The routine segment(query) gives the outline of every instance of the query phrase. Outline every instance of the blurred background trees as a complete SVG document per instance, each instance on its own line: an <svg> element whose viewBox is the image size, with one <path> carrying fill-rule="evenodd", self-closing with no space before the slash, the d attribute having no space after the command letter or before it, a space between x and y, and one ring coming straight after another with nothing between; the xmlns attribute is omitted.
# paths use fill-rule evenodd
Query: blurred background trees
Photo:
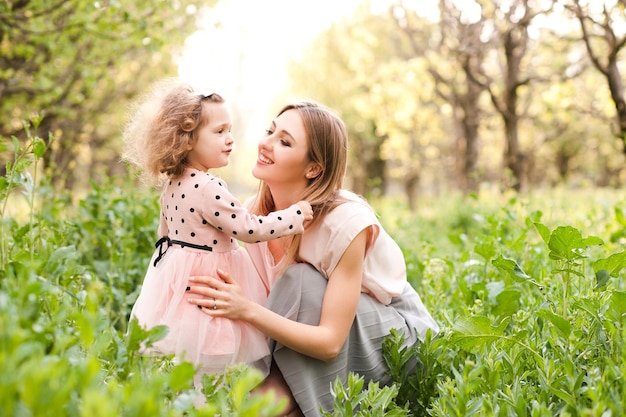
<svg viewBox="0 0 626 417"><path fill-rule="evenodd" d="M44 159L46 170L52 175L57 186L71 189L86 185L85 180L107 174L122 174L121 166L117 164L120 124L124 122L125 104L159 77L175 75L176 67L174 59L185 38L195 31L196 7L189 0L169 1L138 0L133 2L70 0L10 0L0 3L0 123L2 136L24 139L26 132L24 121L31 124L31 131L46 139L52 139L52 144Z"/></svg>
<svg viewBox="0 0 626 417"><path fill-rule="evenodd" d="M311 98L334 108L344 118L350 133L351 149L347 185L363 195L402 194L411 208L416 206L420 193L479 192L483 188L511 189L522 193L539 187L568 186L621 187L626 179L626 107L622 74L625 61L626 25L625 0L439 0L436 15L424 13L421 1L389 0L383 10L366 0L352 15L329 26L290 66L290 91L276 94L282 100L286 95ZM176 62L185 38L195 32L197 20L219 2L195 4L190 0L168 1L102 2L21 0L0 4L0 123L2 137L25 137L24 120L40 117L37 134L55 139L45 159L46 169L55 175L58 187L81 188L102 175L121 175L124 171L119 162L120 131L127 103L156 79L176 75ZM268 25L280 24L280 15ZM247 120L235 114L234 120Z"/></svg>
<svg viewBox="0 0 626 417"><path fill-rule="evenodd" d="M359 167L349 170L356 190L366 189L383 195L399 183L410 206L414 207L418 193L457 190L466 193L493 186L523 191L542 186L621 186L624 181L622 115L624 89L620 69L625 60L620 52L625 43L626 25L623 1L545 0L519 0L469 1L439 0L439 18L424 15L417 1L395 1L386 12L373 17L367 4L353 16L335 25L310 48L310 56L293 65L292 84L301 95L311 95L339 110L347 122ZM385 171L369 170L365 183L359 170L380 159L385 161ZM354 62L364 49L376 54L369 64ZM372 133L366 140L358 126L369 126ZM329 69L337 66L344 70L343 74ZM375 18L380 22L374 26L370 20ZM368 142L370 152L362 152Z"/></svg>

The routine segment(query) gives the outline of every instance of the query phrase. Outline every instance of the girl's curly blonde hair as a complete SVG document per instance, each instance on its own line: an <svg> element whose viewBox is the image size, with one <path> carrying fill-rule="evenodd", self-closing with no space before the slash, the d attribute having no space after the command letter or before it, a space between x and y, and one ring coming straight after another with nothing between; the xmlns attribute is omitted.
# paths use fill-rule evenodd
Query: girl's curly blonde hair
<svg viewBox="0 0 626 417"><path fill-rule="evenodd" d="M137 101L131 111L130 117L123 132L125 147L122 158L140 169L144 179L150 184L159 183L167 178L181 175L187 163L187 156L189 152L189 144L195 140L199 130L210 121L204 102L223 103L224 99L219 94L208 92L195 92L191 86L175 79L167 79L158 83L146 94Z"/></svg>

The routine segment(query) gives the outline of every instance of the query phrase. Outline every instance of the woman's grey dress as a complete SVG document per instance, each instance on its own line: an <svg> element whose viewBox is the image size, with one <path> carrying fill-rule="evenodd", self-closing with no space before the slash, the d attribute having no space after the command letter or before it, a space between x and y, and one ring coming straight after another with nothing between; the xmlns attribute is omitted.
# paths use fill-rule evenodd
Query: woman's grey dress
<svg viewBox="0 0 626 417"><path fill-rule="evenodd" d="M278 366L305 416L309 417L322 415L319 410L320 404L325 411L333 411L333 399L330 388L338 376L346 384L349 372L355 372L365 377L366 383L370 380L379 381L382 386L391 382L386 374L387 368L382 355L382 342L392 328L405 331L405 345L412 345L418 342L419 336L414 329L424 329L424 321L419 317L429 317L417 293L407 282L405 290L401 296L393 298L391 304L383 305L367 294L362 293L354 322L345 345L336 359L329 363L301 354L274 342L271 348L273 352L273 359ZM273 287L266 305L275 312L298 322L314 325L319 324L322 301L327 281L318 271L308 264L298 264L288 268L286 272Z"/></svg>
<svg viewBox="0 0 626 417"><path fill-rule="evenodd" d="M371 379L383 385L390 382L382 352L382 343L392 328L404 332L406 345L418 344L430 328L436 334L438 327L416 292L407 282L404 258L400 249L384 230L378 221L372 209L353 194L343 193L342 197L352 200L338 206L303 234L299 254L303 262L289 267L284 273L280 274L265 243L247 245L248 251L270 291L266 306L271 310L283 316L299 322L313 325L319 324L323 299L328 280L349 244L363 230L368 229L368 243L363 266L362 291L354 322L342 350L334 360L326 362L298 353L276 342L272 342L271 348L273 359L283 375L305 417L320 416L320 405L326 411L333 411L331 387L338 376L345 385L350 371L363 375L366 385Z"/></svg>

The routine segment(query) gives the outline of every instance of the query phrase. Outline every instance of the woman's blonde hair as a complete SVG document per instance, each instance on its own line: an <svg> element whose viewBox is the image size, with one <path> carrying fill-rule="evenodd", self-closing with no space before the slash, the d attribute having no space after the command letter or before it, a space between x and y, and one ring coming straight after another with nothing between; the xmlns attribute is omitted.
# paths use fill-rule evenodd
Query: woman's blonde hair
<svg viewBox="0 0 626 417"><path fill-rule="evenodd" d="M196 138L199 130L210 121L204 102L223 103L224 99L219 94L208 92L195 92L191 86L174 79L167 79L158 83L145 95L137 103L131 112L131 116L123 132L125 148L122 158L141 169L144 178L150 183L158 183L166 177L176 177L182 173L186 165L189 146Z"/></svg>
<svg viewBox="0 0 626 417"><path fill-rule="evenodd" d="M319 165L321 172L316 177L312 178L300 198L309 202L312 206L314 214L313 219L309 227L324 216L338 205L346 201L339 196L339 191L342 187L347 165L348 139L348 134L344 123L336 113L327 107L311 101L304 101L284 106L278 113L277 117L289 110L296 110L302 118L309 145L308 162L313 162ZM259 191L252 207L253 212L260 215L266 215L276 209L270 190L265 182L261 181ZM281 263L284 268L294 261L298 261L298 254L300 239L300 234L292 238L286 254Z"/></svg>

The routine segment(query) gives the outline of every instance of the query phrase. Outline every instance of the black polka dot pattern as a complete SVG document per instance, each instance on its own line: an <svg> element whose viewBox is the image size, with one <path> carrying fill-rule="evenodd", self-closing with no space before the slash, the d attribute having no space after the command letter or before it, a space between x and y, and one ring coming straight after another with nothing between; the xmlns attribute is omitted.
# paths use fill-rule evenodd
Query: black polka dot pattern
<svg viewBox="0 0 626 417"><path fill-rule="evenodd" d="M250 243L256 243L286 235L302 232L302 211L296 206L264 216L253 215L229 192L226 184L219 178L207 173L187 169L182 177L167 182L162 197L162 215L171 239L182 242L181 246L187 246L208 251L223 252L239 248L238 240ZM231 235L228 240L225 235Z"/></svg>

